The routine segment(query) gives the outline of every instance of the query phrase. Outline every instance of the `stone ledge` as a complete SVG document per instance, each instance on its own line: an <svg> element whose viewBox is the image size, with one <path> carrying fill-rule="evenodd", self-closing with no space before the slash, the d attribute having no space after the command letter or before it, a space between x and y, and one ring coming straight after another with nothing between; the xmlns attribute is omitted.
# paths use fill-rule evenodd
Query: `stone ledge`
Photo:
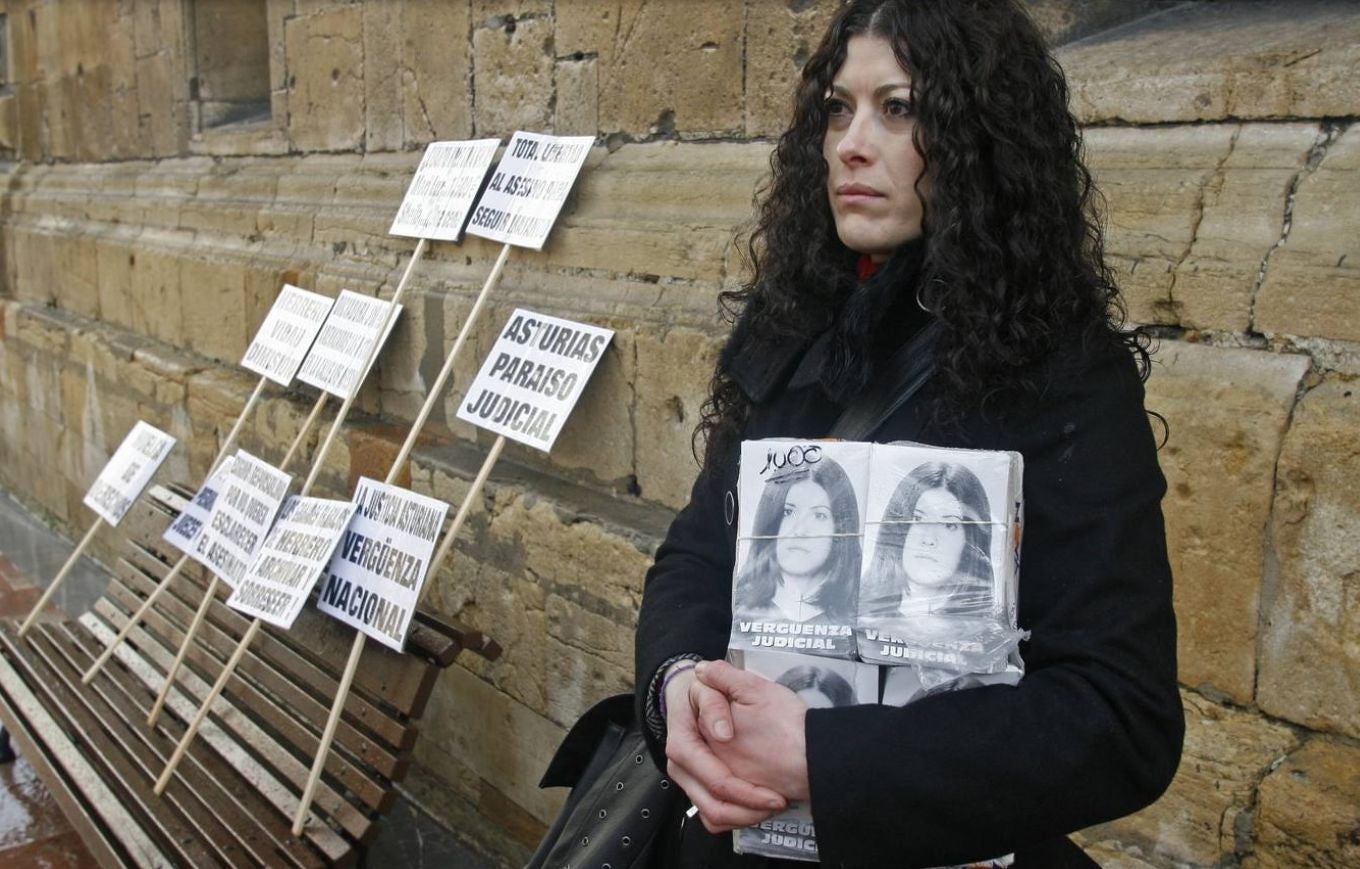
<svg viewBox="0 0 1360 869"><path fill-rule="evenodd" d="M1357 112L1354 71L1360 64L1360 8L1337 0L1303 0L1287 3L1256 2L1187 4L1060 48L1055 54L1068 75L1074 111L1083 124L1160 123L1274 119L1350 118Z"/></svg>

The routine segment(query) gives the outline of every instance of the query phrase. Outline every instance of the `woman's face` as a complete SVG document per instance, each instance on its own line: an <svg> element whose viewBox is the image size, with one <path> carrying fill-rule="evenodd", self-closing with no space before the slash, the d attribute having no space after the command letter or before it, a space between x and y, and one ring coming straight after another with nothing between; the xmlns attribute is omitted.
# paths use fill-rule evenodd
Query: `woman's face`
<svg viewBox="0 0 1360 869"><path fill-rule="evenodd" d="M911 587L927 591L940 589L957 573L966 543L962 505L958 498L945 488L935 488L924 491L919 498L907 529L902 554L902 566Z"/></svg>
<svg viewBox="0 0 1360 869"><path fill-rule="evenodd" d="M809 576L821 570L830 554L834 531L834 522L829 498L824 488L813 480L804 480L790 486L786 494L776 545L776 557L782 573L794 576Z"/></svg>
<svg viewBox="0 0 1360 869"><path fill-rule="evenodd" d="M899 64L889 41L877 36L859 35L848 40L846 59L834 77L827 104L829 118L823 144L823 156L828 167L827 190L839 238L850 249L882 262L900 245L922 235L923 205L915 187L923 172L923 160L912 141L915 124L910 77Z"/></svg>

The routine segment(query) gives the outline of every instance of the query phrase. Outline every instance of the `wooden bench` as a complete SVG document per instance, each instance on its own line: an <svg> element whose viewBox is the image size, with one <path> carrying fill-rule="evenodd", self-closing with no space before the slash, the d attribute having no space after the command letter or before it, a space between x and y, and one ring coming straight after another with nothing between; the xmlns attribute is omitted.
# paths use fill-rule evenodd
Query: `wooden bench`
<svg viewBox="0 0 1360 869"><path fill-rule="evenodd" d="M217 600L196 640L156 729L146 726L147 715L208 582L199 568L183 571L89 686L81 685L81 676L179 556L160 536L185 499L181 493L154 486L119 526L127 542L105 595L80 620L38 622L23 640L17 637L17 621L0 626L0 719L102 865L269 866L351 865L375 835L408 767L420 717L439 674L465 647L491 660L500 654L496 644L474 631L418 613L403 655L370 642L365 650L303 837L292 837L290 827L354 633L308 606L290 633L267 627L258 635L162 797L153 796L152 785L249 621Z"/></svg>

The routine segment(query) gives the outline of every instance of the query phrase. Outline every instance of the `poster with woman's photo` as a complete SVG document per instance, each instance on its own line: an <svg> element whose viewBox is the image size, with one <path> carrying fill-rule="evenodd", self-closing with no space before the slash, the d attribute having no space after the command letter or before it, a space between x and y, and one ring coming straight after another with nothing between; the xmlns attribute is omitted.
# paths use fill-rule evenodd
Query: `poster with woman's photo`
<svg viewBox="0 0 1360 869"><path fill-rule="evenodd" d="M811 708L827 708L876 703L878 699L878 667L854 661L811 657L804 655L760 650L734 651L729 656L735 666L765 677L791 690ZM786 809L755 826L733 831L734 849L737 853L756 854L778 858L816 862L818 858L815 830L810 808L806 803L793 803Z"/></svg>
<svg viewBox="0 0 1360 869"><path fill-rule="evenodd" d="M863 443L777 439L743 442L737 498L738 530L733 585L731 647L745 649L770 649L833 657L853 657L856 595L860 572L870 445Z"/></svg>
<svg viewBox="0 0 1360 869"><path fill-rule="evenodd" d="M1018 640L1015 617L1022 515L1021 492L1022 460L1018 453L935 448L916 445L892 444L874 446L866 509L863 568L858 600L857 639L861 659L890 664L912 664L958 672L993 672L1003 669Z"/></svg>

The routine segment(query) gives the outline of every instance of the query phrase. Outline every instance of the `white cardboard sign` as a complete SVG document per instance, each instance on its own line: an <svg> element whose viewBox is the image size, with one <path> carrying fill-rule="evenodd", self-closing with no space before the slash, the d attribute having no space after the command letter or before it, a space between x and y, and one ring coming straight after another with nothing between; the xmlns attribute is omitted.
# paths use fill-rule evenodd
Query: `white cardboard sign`
<svg viewBox="0 0 1360 869"><path fill-rule="evenodd" d="M458 241L462 227L500 142L499 138L467 141L433 142L428 145L389 231L392 235L453 241Z"/></svg>
<svg viewBox="0 0 1360 869"><path fill-rule="evenodd" d="M516 308L470 387L457 413L458 418L545 452L549 451L614 334L612 330L548 316Z"/></svg>
<svg viewBox="0 0 1360 869"><path fill-rule="evenodd" d="M467 229L468 234L540 251L594 142L593 137L557 137L517 131L514 135L473 213Z"/></svg>
<svg viewBox="0 0 1360 869"><path fill-rule="evenodd" d="M318 598L318 608L395 650L401 652L448 506L445 502L362 477L353 496L356 512L329 565L326 578Z"/></svg>
<svg viewBox="0 0 1360 869"><path fill-rule="evenodd" d="M329 561L355 510L353 502L292 496L286 500L254 561L227 601L227 605L241 612L285 629L291 628L317 579Z"/></svg>
<svg viewBox="0 0 1360 869"><path fill-rule="evenodd" d="M169 453L176 441L174 437L142 421L138 421L104 467L82 501L112 527L118 524Z"/></svg>
<svg viewBox="0 0 1360 869"><path fill-rule="evenodd" d="M361 384L367 372L359 370L371 351L375 341L380 345L384 344L402 309L400 304L386 332L379 335L391 306L390 302L343 289L297 375L300 380L344 400Z"/></svg>
<svg viewBox="0 0 1360 869"><path fill-rule="evenodd" d="M290 385L332 307L334 300L286 283L242 359L242 366L285 387Z"/></svg>
<svg viewBox="0 0 1360 869"><path fill-rule="evenodd" d="M162 538L186 554L192 554L195 542L207 522L216 499L225 486L227 476L233 458L228 455L194 495L177 518L169 525Z"/></svg>
<svg viewBox="0 0 1360 869"><path fill-rule="evenodd" d="M234 458L224 488L217 498L190 556L204 565L232 588L236 587L257 554L287 492L292 477L241 449Z"/></svg>

